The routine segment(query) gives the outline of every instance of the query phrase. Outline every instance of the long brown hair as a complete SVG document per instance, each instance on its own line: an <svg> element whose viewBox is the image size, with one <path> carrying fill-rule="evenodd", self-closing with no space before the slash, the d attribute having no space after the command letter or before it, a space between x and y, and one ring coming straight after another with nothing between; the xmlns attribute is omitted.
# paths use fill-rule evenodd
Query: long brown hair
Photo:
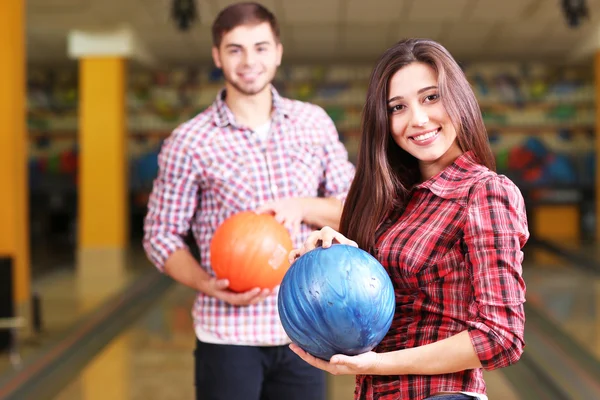
<svg viewBox="0 0 600 400"><path fill-rule="evenodd" d="M371 74L361 123L362 137L356 165L356 173L343 209L340 227L341 233L357 242L360 247L369 251L373 249L376 229L393 207L403 204L409 189L419 180L418 160L398 146L393 139L390 130L387 102L389 80L399 70L412 62L421 62L431 66L436 71L441 100L457 131L457 142L463 151L472 151L479 163L495 171L495 160L490 147L487 134L477 100L461 68L448 51L437 42L425 39L407 39L397 43L386 51L377 62Z"/></svg>

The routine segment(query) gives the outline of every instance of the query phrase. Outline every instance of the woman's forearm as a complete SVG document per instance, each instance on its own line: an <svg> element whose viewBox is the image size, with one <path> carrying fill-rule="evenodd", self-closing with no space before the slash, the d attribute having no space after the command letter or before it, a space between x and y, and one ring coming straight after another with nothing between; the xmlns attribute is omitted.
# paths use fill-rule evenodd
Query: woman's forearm
<svg viewBox="0 0 600 400"><path fill-rule="evenodd" d="M451 373L469 369L480 368L481 364L471 342L468 331L464 331L456 335L430 344L413 348L378 354L378 361L372 374L381 375L431 375Z"/></svg>

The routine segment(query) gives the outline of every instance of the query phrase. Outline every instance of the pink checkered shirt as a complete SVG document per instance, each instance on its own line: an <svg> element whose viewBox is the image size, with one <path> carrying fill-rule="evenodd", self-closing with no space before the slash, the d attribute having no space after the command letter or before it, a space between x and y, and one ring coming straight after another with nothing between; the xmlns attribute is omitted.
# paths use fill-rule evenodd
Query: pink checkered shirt
<svg viewBox="0 0 600 400"><path fill-rule="evenodd" d="M274 109L269 136L264 143L249 129L236 123L234 116L223 100L225 92L221 91L212 105L194 118L178 127L164 142L159 157L159 173L154 182L144 226L144 247L151 261L162 271L166 260L175 250L186 247L183 238L191 228L200 252L200 265L213 275L210 264L210 241L217 227L227 218L240 211L253 210L266 202L293 197L334 197L344 200L355 172L332 121L321 107L281 97L273 87L273 103ZM248 306L233 306L199 292L192 311L196 331L200 340L242 345L281 345L289 342L278 318L275 293L259 304ZM293 238L295 247L299 247L314 228L303 224L299 235Z"/></svg>

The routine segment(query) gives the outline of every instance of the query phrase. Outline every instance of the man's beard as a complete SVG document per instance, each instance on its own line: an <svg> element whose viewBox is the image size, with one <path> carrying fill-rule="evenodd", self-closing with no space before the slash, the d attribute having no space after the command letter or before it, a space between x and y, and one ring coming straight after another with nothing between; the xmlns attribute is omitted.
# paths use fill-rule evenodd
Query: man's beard
<svg viewBox="0 0 600 400"><path fill-rule="evenodd" d="M261 86L257 89L251 85L247 85L250 87L242 87L239 83L235 82L231 79L229 79L225 74L224 78L226 82L234 88L240 93L247 96L255 95L262 92L264 89L270 85L274 77L274 76L270 77L265 83L265 84Z"/></svg>
<svg viewBox="0 0 600 400"><path fill-rule="evenodd" d="M253 88L247 89L242 87L238 84L229 80L226 81L240 93L247 96L254 95L263 91L270 83L270 82L265 83L263 86L258 89Z"/></svg>

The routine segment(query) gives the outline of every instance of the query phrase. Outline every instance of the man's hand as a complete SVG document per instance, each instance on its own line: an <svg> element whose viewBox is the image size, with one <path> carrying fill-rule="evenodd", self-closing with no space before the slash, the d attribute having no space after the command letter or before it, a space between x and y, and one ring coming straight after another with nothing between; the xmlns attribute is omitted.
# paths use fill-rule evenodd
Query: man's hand
<svg viewBox="0 0 600 400"><path fill-rule="evenodd" d="M255 304L263 301L271 294L276 292L277 287L272 290L266 289L254 288L248 291L239 293L228 290L229 282L227 279L218 279L212 276L210 279L202 281L199 285L199 289L206 294L219 299L232 305L243 306Z"/></svg>
<svg viewBox="0 0 600 400"><path fill-rule="evenodd" d="M289 230L293 238L299 233L301 224L305 216L305 208L304 199L300 198L288 198L264 204L255 211L258 213L269 213L273 215L277 221Z"/></svg>

